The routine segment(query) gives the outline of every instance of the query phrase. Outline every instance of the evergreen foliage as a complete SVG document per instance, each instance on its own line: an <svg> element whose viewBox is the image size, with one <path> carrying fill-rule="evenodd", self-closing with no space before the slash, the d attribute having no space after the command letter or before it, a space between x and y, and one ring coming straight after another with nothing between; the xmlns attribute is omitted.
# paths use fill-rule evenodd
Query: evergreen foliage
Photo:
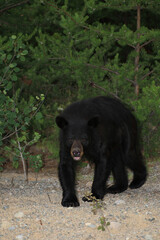
<svg viewBox="0 0 160 240"><path fill-rule="evenodd" d="M159 153L160 126L160 75L160 5L159 0L108 0L70 0L45 0L23 1L3 0L0 9L0 27L1 75L0 85L1 89L1 140L7 134L14 132L16 126L21 128L28 119L31 133L28 137L32 138L37 130L42 134L43 143L49 141L45 139L51 138L53 142L53 152L57 152L57 130L54 124L53 119L59 110L75 100L98 95L109 95L120 99L131 107L138 118L142 127L142 137L146 156L152 156ZM39 102L43 93L46 98L39 114L40 119L30 120L32 112L28 109L24 111L29 106L33 107L36 96L40 96ZM2 147L10 145L15 138L14 134L6 141L1 141ZM23 47L15 51L13 45L14 40ZM52 129L52 137L47 135L47 128ZM13 111L15 100L17 110ZM45 121L43 121L42 113L45 117Z"/></svg>

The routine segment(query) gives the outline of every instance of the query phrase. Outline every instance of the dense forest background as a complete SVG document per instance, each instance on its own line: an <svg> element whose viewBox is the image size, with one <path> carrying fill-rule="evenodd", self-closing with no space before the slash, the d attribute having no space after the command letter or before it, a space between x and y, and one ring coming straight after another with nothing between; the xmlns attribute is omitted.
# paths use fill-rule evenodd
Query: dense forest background
<svg viewBox="0 0 160 240"><path fill-rule="evenodd" d="M29 147L35 144L44 150L48 149L52 158L58 159L58 130L55 124L55 117L68 104L79 99L100 95L108 95L119 99L128 105L138 119L141 130L144 156L149 157L159 156L160 151L159 145L160 139L160 4L159 0L56 0L1 0L0 7L0 142L1 150L0 165L1 171L8 160L12 161L13 167L18 168L20 158L25 172L27 163L36 170L43 166L43 159L41 154L30 154Z"/></svg>

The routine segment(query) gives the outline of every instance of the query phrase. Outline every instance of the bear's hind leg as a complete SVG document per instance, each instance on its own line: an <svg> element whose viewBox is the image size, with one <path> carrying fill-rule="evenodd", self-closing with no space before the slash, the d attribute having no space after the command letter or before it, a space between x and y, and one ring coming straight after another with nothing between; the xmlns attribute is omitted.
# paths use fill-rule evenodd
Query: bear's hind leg
<svg viewBox="0 0 160 240"><path fill-rule="evenodd" d="M143 173L141 172L142 173L134 172L134 176L133 180L130 184L129 186L131 189L135 189L141 187L146 181L147 176L145 170Z"/></svg>
<svg viewBox="0 0 160 240"><path fill-rule="evenodd" d="M143 159L141 153L138 154L134 153L130 157L131 162L129 163L129 167L133 172L133 179L129 186L131 189L135 189L140 187L146 182L147 176L147 170L145 164L143 163Z"/></svg>
<svg viewBox="0 0 160 240"><path fill-rule="evenodd" d="M124 166L120 166L122 167L118 169L118 166L116 170L114 167L113 171L112 171L115 182L115 184L107 188L107 193L116 194L116 193L120 193L124 191L128 188L128 179L126 170Z"/></svg>
<svg viewBox="0 0 160 240"><path fill-rule="evenodd" d="M111 193L113 194L120 193L124 191L128 188L128 178L127 173L124 162L122 153L120 152L122 151L116 151L116 156L114 156L113 161L112 171L114 179L115 184L107 188L107 193Z"/></svg>
<svg viewBox="0 0 160 240"><path fill-rule="evenodd" d="M131 189L135 189L140 187L146 182L147 176L147 171L145 166L141 161L141 164L140 164L135 168L130 169L132 170L134 175L133 174L133 179L129 186Z"/></svg>

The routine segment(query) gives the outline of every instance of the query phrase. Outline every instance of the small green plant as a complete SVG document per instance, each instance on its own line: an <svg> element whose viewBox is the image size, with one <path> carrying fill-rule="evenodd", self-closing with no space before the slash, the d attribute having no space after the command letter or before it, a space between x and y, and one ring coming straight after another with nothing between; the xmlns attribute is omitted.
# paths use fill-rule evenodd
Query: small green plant
<svg viewBox="0 0 160 240"><path fill-rule="evenodd" d="M106 222L106 219L103 215L101 218L100 216L100 225L98 226L98 230L105 231L106 227L108 227L110 224L110 222Z"/></svg>
<svg viewBox="0 0 160 240"><path fill-rule="evenodd" d="M104 215L104 209L105 205L103 201L100 200L95 198L96 197L91 194L93 193L87 193L86 192L85 197L90 203L91 201L92 210L91 210L94 215L95 215L99 212L101 216L99 219L100 220L100 224L97 229L103 231L107 230L106 229L110 224L110 222L108 221L106 221L106 219Z"/></svg>

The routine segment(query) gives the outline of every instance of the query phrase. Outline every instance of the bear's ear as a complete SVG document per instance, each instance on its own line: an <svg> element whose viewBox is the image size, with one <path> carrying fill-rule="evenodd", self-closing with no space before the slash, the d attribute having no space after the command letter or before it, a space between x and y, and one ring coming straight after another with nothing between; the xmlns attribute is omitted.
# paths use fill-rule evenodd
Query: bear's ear
<svg viewBox="0 0 160 240"><path fill-rule="evenodd" d="M62 129L66 126L68 125L68 124L67 120L63 117L61 116L57 116L56 119L56 123L58 127Z"/></svg>
<svg viewBox="0 0 160 240"><path fill-rule="evenodd" d="M88 126L93 127L94 127L94 128L98 126L99 122L99 116L96 116L92 118L88 121Z"/></svg>

